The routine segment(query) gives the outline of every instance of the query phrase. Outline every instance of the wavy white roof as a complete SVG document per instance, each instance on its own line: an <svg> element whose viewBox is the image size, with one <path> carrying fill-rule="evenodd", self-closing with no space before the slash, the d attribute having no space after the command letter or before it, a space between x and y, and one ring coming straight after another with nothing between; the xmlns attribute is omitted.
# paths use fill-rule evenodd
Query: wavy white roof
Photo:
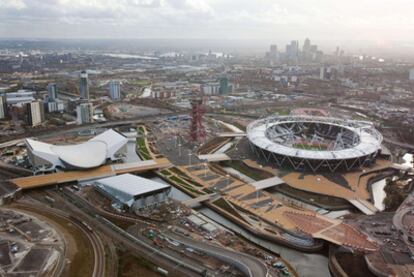
<svg viewBox="0 0 414 277"><path fill-rule="evenodd" d="M110 129L86 142L73 145L54 145L30 139L26 139L26 142L28 149L34 157L40 158L42 161L36 158L32 159L33 166L36 167L42 166L46 162L52 164L51 169L53 169L58 166L62 168L71 167L82 169L94 168L104 164L108 158L114 160L118 157L115 156L126 144L128 140L123 136L114 130Z"/></svg>
<svg viewBox="0 0 414 277"><path fill-rule="evenodd" d="M105 163L107 156L107 143L100 141L90 141L75 145L58 146L52 145L50 147L53 152L58 155L59 159L65 163L73 167L80 168L90 168L99 166Z"/></svg>

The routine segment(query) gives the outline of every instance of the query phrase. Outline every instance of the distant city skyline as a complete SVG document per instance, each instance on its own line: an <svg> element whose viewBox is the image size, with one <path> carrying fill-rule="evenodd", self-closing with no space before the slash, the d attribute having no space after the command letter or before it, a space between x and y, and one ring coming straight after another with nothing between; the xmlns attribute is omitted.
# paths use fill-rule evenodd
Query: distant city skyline
<svg viewBox="0 0 414 277"><path fill-rule="evenodd" d="M227 0L92 0L1 0L0 5L0 37L5 38L153 38L180 39L226 39L230 38L241 39L257 39L280 40L304 39L308 37L315 41L365 41L377 46L386 46L397 41L404 41L409 45L414 44L414 39L411 35L414 31L414 2L407 0L393 0L337 1L321 0L317 1L299 0L295 1L281 0L259 0L255 1L241 0L235 1Z"/></svg>

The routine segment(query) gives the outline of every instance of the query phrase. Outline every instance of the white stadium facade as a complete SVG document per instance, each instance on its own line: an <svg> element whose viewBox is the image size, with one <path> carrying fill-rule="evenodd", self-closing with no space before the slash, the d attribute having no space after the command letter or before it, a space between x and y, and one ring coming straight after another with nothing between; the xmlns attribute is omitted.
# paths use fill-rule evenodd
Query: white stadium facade
<svg viewBox="0 0 414 277"><path fill-rule="evenodd" d="M280 167L290 167L295 170L315 172L320 171L346 171L373 163L381 150L382 136L375 128L371 122L312 116L274 116L257 120L249 124L247 128L247 137L254 152L263 162L275 164Z"/></svg>
<svg viewBox="0 0 414 277"><path fill-rule="evenodd" d="M101 166L109 161L115 161L120 160L126 156L127 146L128 139L121 134L111 129L106 131L83 143L72 145L55 145L46 143L31 139L26 139L29 161L32 165L32 169L35 174L41 172L49 172L59 170L76 170L89 169Z"/></svg>

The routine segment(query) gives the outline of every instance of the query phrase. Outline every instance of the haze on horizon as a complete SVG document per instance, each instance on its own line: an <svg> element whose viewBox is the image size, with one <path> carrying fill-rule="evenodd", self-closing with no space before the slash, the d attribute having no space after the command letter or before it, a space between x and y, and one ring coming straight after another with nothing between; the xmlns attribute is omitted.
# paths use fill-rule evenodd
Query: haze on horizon
<svg viewBox="0 0 414 277"><path fill-rule="evenodd" d="M414 1L410 0L294 0L123 0L0 0L0 38L97 38L110 39L141 38L186 39L238 39L265 40L278 42L309 37L316 42L336 42L344 44L367 43L372 45L388 47L400 43L405 47L414 48Z"/></svg>

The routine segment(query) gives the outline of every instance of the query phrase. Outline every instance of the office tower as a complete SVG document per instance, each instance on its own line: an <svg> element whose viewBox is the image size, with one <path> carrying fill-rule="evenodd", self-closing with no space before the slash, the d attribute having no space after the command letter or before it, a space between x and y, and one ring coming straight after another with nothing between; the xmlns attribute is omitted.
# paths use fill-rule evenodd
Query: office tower
<svg viewBox="0 0 414 277"><path fill-rule="evenodd" d="M77 119L77 123L80 124L90 123L93 122L93 107L92 103L82 103L76 107Z"/></svg>
<svg viewBox="0 0 414 277"><path fill-rule="evenodd" d="M80 74L80 98L83 99L89 99L89 94L88 79L88 75L86 71L82 71Z"/></svg>
<svg viewBox="0 0 414 277"><path fill-rule="evenodd" d="M326 68L325 67L321 67L320 70L320 79L323 80L325 79L326 72Z"/></svg>
<svg viewBox="0 0 414 277"><path fill-rule="evenodd" d="M48 100L51 102L56 100L57 98L57 85L54 83L50 83L50 85L49 83L47 87L48 93Z"/></svg>
<svg viewBox="0 0 414 277"><path fill-rule="evenodd" d="M224 77L220 78L220 86L219 90L220 94L224 95L229 93L228 80L228 78L227 77Z"/></svg>
<svg viewBox="0 0 414 277"><path fill-rule="evenodd" d="M119 100L121 99L120 84L118 81L110 81L109 84L109 90L110 98L113 100Z"/></svg>
<svg viewBox="0 0 414 277"><path fill-rule="evenodd" d="M7 99L5 94L4 93L0 93L0 119L5 119L7 116Z"/></svg>
<svg viewBox="0 0 414 277"><path fill-rule="evenodd" d="M303 46L303 52L307 52L311 50L311 42L309 38L306 38Z"/></svg>
<svg viewBox="0 0 414 277"><path fill-rule="evenodd" d="M270 44L270 53L273 54L277 53L277 45L272 44L271 46Z"/></svg>
<svg viewBox="0 0 414 277"><path fill-rule="evenodd" d="M412 68L411 70L410 68L409 75L409 79L410 81L414 81L414 68Z"/></svg>
<svg viewBox="0 0 414 277"><path fill-rule="evenodd" d="M292 40L291 43L286 46L286 54L288 59L291 60L296 60L298 59L299 51L299 42L296 40Z"/></svg>
<svg viewBox="0 0 414 277"><path fill-rule="evenodd" d="M39 101L32 101L34 102L27 103L26 106L27 121L28 125L33 126L37 126L41 124L44 120L44 107L43 102Z"/></svg>

